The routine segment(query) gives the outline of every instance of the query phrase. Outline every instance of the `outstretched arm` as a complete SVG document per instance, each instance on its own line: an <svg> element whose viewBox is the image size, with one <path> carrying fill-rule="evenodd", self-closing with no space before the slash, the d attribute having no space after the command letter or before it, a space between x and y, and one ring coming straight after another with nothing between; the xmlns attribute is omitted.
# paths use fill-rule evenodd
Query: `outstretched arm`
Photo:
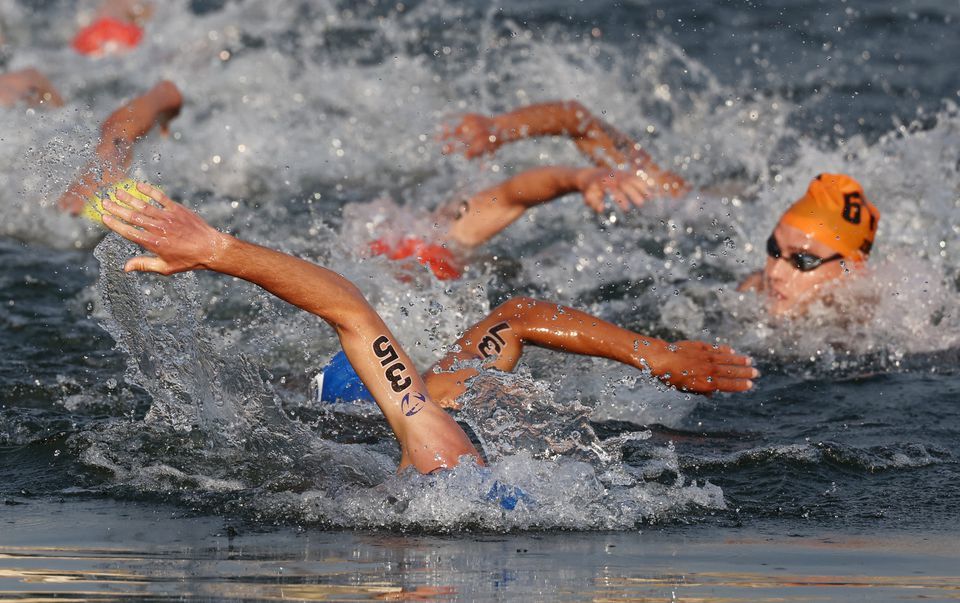
<svg viewBox="0 0 960 603"><path fill-rule="evenodd" d="M84 167L79 175L60 198L59 205L61 209L75 215L80 213L89 197L101 187L123 179L132 162L135 143L143 137L157 124L162 134L166 135L170 121L178 115L182 104L182 97L177 87L169 81L161 81L149 91L125 104L111 114L101 126L101 136L95 151L96 158Z"/></svg>
<svg viewBox="0 0 960 603"><path fill-rule="evenodd" d="M632 173L615 171L605 168L546 167L529 170L492 187L478 193L463 203L459 216L448 231L448 238L466 247L475 247L487 241L513 223L528 209L553 200L572 192L581 192L587 205L598 212L604 211L604 199L608 194L625 211L633 205L641 206L650 193L644 181Z"/></svg>
<svg viewBox="0 0 960 603"><path fill-rule="evenodd" d="M156 188L138 183L137 189L157 202L158 206L148 204L122 191L115 193L130 209L108 201L104 201L104 224L122 236L142 246L155 256L139 256L128 261L124 270L154 272L166 275L190 270L207 269L241 278L261 287L280 298L323 319L334 328L345 353L364 383L372 393L402 448L401 468L410 465L424 473L456 465L462 455L480 456L456 422L432 401L412 362L379 316L353 284L338 274L309 262L237 239L214 229L192 212L172 201Z"/></svg>
<svg viewBox="0 0 960 603"><path fill-rule="evenodd" d="M459 351L450 353L435 365L441 371L448 371L457 360L483 359L499 370L512 371L521 357L525 344L533 345L570 353L608 358L640 369L648 369L660 380L683 391L705 394L721 391L736 392L749 390L753 384L751 380L759 376L748 357L736 354L729 346L714 346L703 342L687 341L671 344L659 339L637 334L572 308L522 297L511 299L497 307L489 316L467 330L457 342ZM432 397L445 407L457 407L456 399L465 391L465 381L479 373L475 368L464 368L450 372L429 371L423 376Z"/></svg>
<svg viewBox="0 0 960 603"><path fill-rule="evenodd" d="M13 106L19 102L23 102L32 107L46 104L55 107L60 107L64 104L62 97L46 77L36 69L28 68L22 70L0 74L0 107Z"/></svg>
<svg viewBox="0 0 960 603"><path fill-rule="evenodd" d="M510 112L490 117L478 114L467 114L454 126L445 128L440 137L445 141L443 150L447 153L462 150L466 157L473 158L494 152L504 144L522 139L546 136L568 136L577 146L579 150L598 166L636 171L654 192L675 196L686 192L688 184L676 174L660 168L639 143L592 114L589 110L577 101L560 101L529 105Z"/></svg>

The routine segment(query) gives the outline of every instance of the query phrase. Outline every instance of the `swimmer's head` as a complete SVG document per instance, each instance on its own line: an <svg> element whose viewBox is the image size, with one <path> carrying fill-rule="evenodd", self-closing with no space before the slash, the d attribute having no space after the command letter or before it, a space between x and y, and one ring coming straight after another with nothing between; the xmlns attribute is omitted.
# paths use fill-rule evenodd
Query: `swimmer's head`
<svg viewBox="0 0 960 603"><path fill-rule="evenodd" d="M813 298L821 287L841 276L846 269L861 267L867 259L872 247L879 220L879 211L866 197L860 184L848 176L840 174L821 174L812 181L806 193L784 213L767 242L768 257L763 273L764 289L767 293L770 313L778 315L794 309Z"/></svg>
<svg viewBox="0 0 960 603"><path fill-rule="evenodd" d="M86 26L77 33L72 43L73 48L80 54L96 57L127 51L137 46L143 38L143 30L134 23L108 16L103 16Z"/></svg>

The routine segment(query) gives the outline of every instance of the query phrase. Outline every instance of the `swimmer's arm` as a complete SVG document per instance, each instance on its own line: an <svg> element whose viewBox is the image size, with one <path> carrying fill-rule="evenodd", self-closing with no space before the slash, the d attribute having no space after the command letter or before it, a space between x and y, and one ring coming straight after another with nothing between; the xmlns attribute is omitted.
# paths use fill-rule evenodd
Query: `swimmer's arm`
<svg viewBox="0 0 960 603"><path fill-rule="evenodd" d="M95 153L103 160L116 160L118 147L125 151L157 125L164 136L168 133L169 123L179 113L182 103L182 97L176 86L168 81L161 81L146 93L121 106L108 117L101 126L101 137ZM128 168L130 160L127 152L119 162Z"/></svg>
<svg viewBox="0 0 960 603"><path fill-rule="evenodd" d="M638 142L595 116L578 101L555 101L525 106L510 112L490 117L477 114L466 114L454 128L447 128L440 137L445 140L444 152L449 153L461 148L468 159L495 152L501 145L521 139L546 136L567 136L574 142L580 151L599 167L636 170L652 189L670 195L680 195L690 188L681 177L658 166Z"/></svg>
<svg viewBox="0 0 960 603"><path fill-rule="evenodd" d="M425 474L440 468L455 466L463 454L480 456L456 422L432 401L412 362L379 316L353 284L338 274L304 260L243 241L214 229L192 212L170 200L159 189L138 183L138 189L156 201L160 207L149 205L121 191L117 193L119 199L134 209L127 209L109 201L105 202L104 224L117 233L142 246L155 255L133 258L126 263L125 271L157 272L164 275L193 270L206 269L241 278L259 286L283 300L321 318L333 327L348 358L377 402L401 446L401 468L411 465Z"/></svg>
<svg viewBox="0 0 960 603"><path fill-rule="evenodd" d="M569 136L575 140L582 137L585 131L585 120L592 118L587 110L579 103L574 101L544 103L525 106L510 112L490 117L475 113L469 113L463 116L453 128L446 127L440 138L445 141L443 151L447 154L461 149L466 157L473 158L492 153L507 143L528 138L548 136Z"/></svg>
<svg viewBox="0 0 960 603"><path fill-rule="evenodd" d="M60 198L58 204L61 209L75 215L81 212L88 198L102 186L121 180L132 162L135 143L157 125L164 135L168 130L169 122L180 113L182 97L177 87L169 81L161 81L146 93L121 106L108 117L101 126L101 135L95 151L95 159L84 167Z"/></svg>
<svg viewBox="0 0 960 603"><path fill-rule="evenodd" d="M467 330L457 342L455 350L438 362L434 369L425 374L425 380L432 396L444 406L457 407L456 398L465 391L465 381L478 373L473 367L450 371L456 361L482 359L488 367L511 372L521 357L525 345L533 345L567 353L607 358L640 369L649 369L654 376L668 384L684 391L707 394L718 391L735 392L748 390L759 373L750 366L750 358L736 353L728 347L688 340L671 344L659 339L632 332L570 307L517 296L500 305L487 317Z"/></svg>
<svg viewBox="0 0 960 603"><path fill-rule="evenodd" d="M599 213L605 209L604 200L608 194L623 210L642 205L648 195L648 189L643 180L630 173L613 171L603 168L578 168L553 166L528 170L475 195L464 203L459 217L452 225L448 233L449 238L466 247L475 247L487 241L513 223L528 209L553 200L572 192L581 192L587 205Z"/></svg>
<svg viewBox="0 0 960 603"><path fill-rule="evenodd" d="M596 117L583 105L576 101L554 101L524 106L509 112L490 117L473 113L465 115L453 129L449 129L441 135L448 141L443 150L449 152L457 151L457 143L462 144L464 154L470 158L493 152L505 144L523 139L550 136L565 136L574 141L582 152L599 165L606 167L624 166L631 159L637 166L650 164L650 156L641 149L639 144ZM632 151L628 157L627 150Z"/></svg>
<svg viewBox="0 0 960 603"><path fill-rule="evenodd" d="M63 99L49 80L40 72L32 68L28 68L18 71L0 74L0 106L12 106L21 101L30 106L39 106L45 104L56 107L60 107L64 104Z"/></svg>

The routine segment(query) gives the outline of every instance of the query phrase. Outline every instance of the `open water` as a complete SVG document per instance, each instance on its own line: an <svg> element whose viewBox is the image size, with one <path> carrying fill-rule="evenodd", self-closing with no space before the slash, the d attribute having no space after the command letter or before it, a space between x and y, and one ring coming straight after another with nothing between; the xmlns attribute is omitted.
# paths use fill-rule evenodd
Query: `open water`
<svg viewBox="0 0 960 603"><path fill-rule="evenodd" d="M143 45L131 54L92 61L66 47L86 3L0 0L1 68L41 67L69 101L60 112L0 109L0 500L0 517L23 518L22 507L59 501L118 503L225 518L264 530L364 529L458 535L466 550L473 534L565 530L618 532L760 528L778 533L955 533L960 514L960 117L955 57L960 55L960 4L934 1L586 2L487 2L159 1ZM488 472L468 465L440 476L394 475L397 450L376 412L357 406L320 407L311 399L310 378L338 348L330 329L238 281L207 273L164 279L118 272L132 247L54 209L55 198L89 156L100 122L115 106L163 77L181 86L186 102L168 140L153 135L139 144L133 175L154 182L219 226L245 238L319 261L356 280L422 367L436 359L465 326L511 294L526 294L578 307L631 329L666 338L718 339L754 356L764 376L751 394L697 398L664 390L643 375L606 362L534 350L514 376L491 374L460 416L474 427L494 462ZM637 212L596 217L573 197L537 209L484 249L463 281L440 283L364 255L367 240L384 232L431 231L427 210L523 169L546 164L585 164L568 142L547 140L520 142L479 163L440 155L438 125L465 111L497 112L530 102L574 98L647 144L654 157L693 182L697 190L681 200L651 202ZM814 306L802 320L771 322L754 296L734 293L735 284L764 261L763 242L781 212L819 172L846 172L859 179L883 215L869 274L836 292L837 306ZM511 512L489 494L503 482L526 492Z"/></svg>

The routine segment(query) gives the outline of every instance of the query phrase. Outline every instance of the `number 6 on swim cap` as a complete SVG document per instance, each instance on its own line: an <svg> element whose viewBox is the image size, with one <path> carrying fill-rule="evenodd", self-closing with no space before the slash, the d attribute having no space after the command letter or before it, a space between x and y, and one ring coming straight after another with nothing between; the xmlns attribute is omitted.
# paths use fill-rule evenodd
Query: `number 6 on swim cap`
<svg viewBox="0 0 960 603"><path fill-rule="evenodd" d="M148 196L140 192L136 187L136 181L128 178L114 184L109 185L100 189L89 197L85 204L81 214L92 221L98 223L103 223L102 215L104 214L103 201L108 199L113 202L125 207L129 207L117 198L115 193L118 189L126 192L131 195L148 203L152 201Z"/></svg>

